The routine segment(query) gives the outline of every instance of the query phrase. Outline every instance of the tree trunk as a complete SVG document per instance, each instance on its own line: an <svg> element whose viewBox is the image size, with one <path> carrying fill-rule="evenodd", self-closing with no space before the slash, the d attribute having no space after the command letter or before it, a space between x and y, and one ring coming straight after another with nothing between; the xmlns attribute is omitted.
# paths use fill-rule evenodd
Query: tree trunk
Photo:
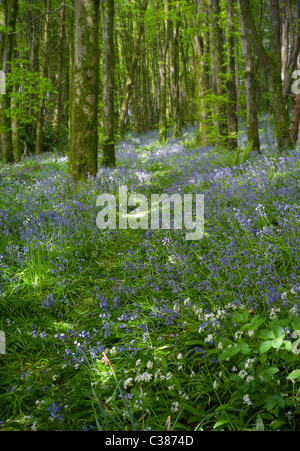
<svg viewBox="0 0 300 451"><path fill-rule="evenodd" d="M99 0L75 0L75 42L74 65L74 89L72 107L72 133L70 153L71 154L69 171L74 180L79 181L83 181L87 179L88 175L95 176L97 172L98 130L98 100L99 78Z"/></svg>
<svg viewBox="0 0 300 451"><path fill-rule="evenodd" d="M252 142L253 150L260 151L260 144L258 122L258 118L256 96L255 82L254 69L254 64L252 52L251 47L247 38L244 23L240 13L239 15L240 23L241 46L245 64L245 79L246 97L247 119L247 133L248 143Z"/></svg>
<svg viewBox="0 0 300 451"><path fill-rule="evenodd" d="M37 156L43 152L44 140L44 120L45 98L44 93L39 100L39 108L37 122L36 138L35 153ZM48 15L45 15L44 19L43 36L41 50L40 73L43 78L47 78L48 74L47 65L48 35L48 30L49 26L48 19ZM45 7L47 12L49 10L50 0L47 0Z"/></svg>
<svg viewBox="0 0 300 451"><path fill-rule="evenodd" d="M161 26L157 24L157 35L156 35L159 54L159 83L160 87L159 94L159 106L160 110L159 125L159 139L160 143L166 142L167 138L167 115L166 111L167 105L167 87L166 64L166 59L168 47L169 46L170 24L169 19L162 22ZM167 10L169 9L168 1L170 0L166 0L166 6L164 1L163 4L163 8ZM157 1L156 6L157 12L159 9L159 5Z"/></svg>
<svg viewBox="0 0 300 451"><path fill-rule="evenodd" d="M114 127L114 89L115 85L114 78L114 0L103 0L103 16L104 20L103 27L103 73L104 99L104 107L103 130L105 137L102 146L103 155L102 166L108 167L112 167L116 165L115 156Z"/></svg>
<svg viewBox="0 0 300 451"><path fill-rule="evenodd" d="M65 29L64 24L65 12L65 8L60 9L59 37L59 42L57 54L58 60L56 74L56 88L57 92L55 102L54 114L53 119L53 128L56 129L60 125L61 119L62 94L62 72L63 68L64 46L64 39ZM61 7L64 3L64 0L61 0Z"/></svg>
<svg viewBox="0 0 300 451"><path fill-rule="evenodd" d="M237 138L238 132L238 122L237 99L236 81L235 66L236 68L235 59L235 39L234 35L235 31L234 24L234 0L228 0L227 7L227 19L228 53L228 80L227 84L228 90L228 106L227 110L228 132L228 150L232 151L236 151L238 146L238 142Z"/></svg>
<svg viewBox="0 0 300 451"><path fill-rule="evenodd" d="M11 87L7 85L4 93L0 97L0 112L1 152L3 157L6 162L12 163L14 159L12 133L12 123L10 115L8 113L11 107ZM18 9L18 4L17 0L7 0L9 1L0 0L0 26L8 33L15 32ZM11 62L14 54L13 49L13 35L5 34L0 33L0 70L2 70L6 80L11 72L12 66Z"/></svg>
<svg viewBox="0 0 300 451"><path fill-rule="evenodd" d="M125 122L128 110L129 103L133 85L134 78L140 54L140 44L142 36L144 32L144 18L148 5L148 0L144 0L140 8L140 17L138 23L137 29L137 33L134 46L134 52L131 64L128 73L124 96L122 104L121 109L118 128L120 136L123 137L125 129Z"/></svg>
<svg viewBox="0 0 300 451"><path fill-rule="evenodd" d="M245 27L247 36L252 44L261 64L264 68L268 82L271 106L274 122L274 127L278 150L280 152L285 148L289 149L293 148L291 136L289 128L289 119L288 112L285 106L285 101L281 76L281 50L280 17L279 0L271 0L270 9L271 35L271 53L266 51L258 34L255 25L249 0L239 0L241 14Z"/></svg>
<svg viewBox="0 0 300 451"><path fill-rule="evenodd" d="M173 103L173 115L174 125L173 138L181 137L182 134L181 129L180 99L179 78L179 42L178 44L179 36L179 21L177 16L173 25L171 44L171 91ZM174 5L176 9L176 14L178 14L179 6L179 2L176 1Z"/></svg>
<svg viewBox="0 0 300 451"><path fill-rule="evenodd" d="M224 42L222 29L220 25L220 0L210 0L210 34L212 73L212 88L216 98L215 107L215 119L217 131L217 137L220 144L227 144L228 129L227 122L227 115L226 100L223 100L226 96L225 80L226 70L224 60Z"/></svg>

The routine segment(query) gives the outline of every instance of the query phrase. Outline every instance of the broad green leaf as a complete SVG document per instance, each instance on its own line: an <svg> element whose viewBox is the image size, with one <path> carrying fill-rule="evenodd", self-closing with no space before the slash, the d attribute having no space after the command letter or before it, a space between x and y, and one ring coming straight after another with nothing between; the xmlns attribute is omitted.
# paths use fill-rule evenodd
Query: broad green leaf
<svg viewBox="0 0 300 451"><path fill-rule="evenodd" d="M283 328L277 324L273 324L272 323L271 328L274 333L276 338L280 337L284 337L285 336L285 332Z"/></svg>
<svg viewBox="0 0 300 451"><path fill-rule="evenodd" d="M264 342L260 345L260 353L262 354L268 351L272 346L273 341L269 340L268 340Z"/></svg>
<svg viewBox="0 0 300 451"><path fill-rule="evenodd" d="M283 342L283 337L281 336L272 341L272 347L275 349L279 349L281 346Z"/></svg>
<svg viewBox="0 0 300 451"><path fill-rule="evenodd" d="M259 333L259 337L265 340L272 339L276 338L275 337L274 332L272 330L268 329L265 329L263 330Z"/></svg>
<svg viewBox="0 0 300 451"><path fill-rule="evenodd" d="M287 377L287 379L300 379L300 368L299 370L295 370L290 373Z"/></svg>

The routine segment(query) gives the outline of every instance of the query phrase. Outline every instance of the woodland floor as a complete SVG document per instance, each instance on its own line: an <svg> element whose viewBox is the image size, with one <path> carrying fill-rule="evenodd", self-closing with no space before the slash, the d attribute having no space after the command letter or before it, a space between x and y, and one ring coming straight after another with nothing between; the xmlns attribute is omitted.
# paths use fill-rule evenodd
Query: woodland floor
<svg viewBox="0 0 300 451"><path fill-rule="evenodd" d="M261 123L262 156L252 153L247 161L237 167L225 152L211 148L198 149L195 144L195 128L185 129L183 138L159 145L156 130L140 135L128 134L125 141L118 143L117 157L118 167L114 170L100 169L98 175L84 186L76 186L67 175L67 157L47 153L41 158L30 158L14 166L0 165L0 328L6 334L6 355L0 355L0 430L70 430L74 431L111 430L193 431L208 430L299 430L300 373L297 334L300 329L300 242L299 225L300 173L300 148L279 156L276 151L269 120L266 116ZM154 193L205 194L205 234L200 241L186 241L184 230L100 230L96 227L97 197L104 192L118 196L119 186L127 186L129 192L149 196ZM239 139L240 147L246 146L245 133Z"/></svg>

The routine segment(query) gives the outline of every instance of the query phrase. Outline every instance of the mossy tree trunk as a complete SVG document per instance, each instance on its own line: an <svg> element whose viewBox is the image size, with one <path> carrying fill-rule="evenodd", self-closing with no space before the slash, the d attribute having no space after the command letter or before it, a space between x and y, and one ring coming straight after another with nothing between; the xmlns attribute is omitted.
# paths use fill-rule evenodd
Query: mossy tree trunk
<svg viewBox="0 0 300 451"><path fill-rule="evenodd" d="M65 8L60 9L59 35L59 40L57 52L57 65L55 78L57 94L56 95L54 112L53 119L53 128L56 129L58 128L61 122L62 108L62 74L63 70L64 50L65 27L64 23L65 15ZM64 5L65 0L61 0L61 6Z"/></svg>
<svg viewBox="0 0 300 451"><path fill-rule="evenodd" d="M167 53L169 45L170 31L170 22L168 18L165 20L161 20L160 23L157 23L157 31L156 36L158 49L159 61L159 108L160 112L159 121L159 141L162 143L166 142L167 138L167 69ZM162 7L165 12L169 11L169 0L162 1ZM160 6L160 2L156 2L156 11L161 13L162 11Z"/></svg>
<svg viewBox="0 0 300 451"><path fill-rule="evenodd" d="M175 0L173 7L174 7L176 16L171 28L172 30L172 39L170 40L171 48L171 65L170 69L171 89L172 100L173 100L172 108L174 125L173 138L177 138L181 137L182 133L181 126L181 118L180 97L179 74L180 65L179 42L179 33L180 29L179 16L179 2Z"/></svg>
<svg viewBox="0 0 300 451"><path fill-rule="evenodd" d="M39 109L37 117L36 143L35 146L35 154L38 155L43 152L44 142L44 121L45 99L45 94L42 94L39 100ZM47 79L48 72L47 68L48 68L47 62L48 40L48 32L49 26L48 17L47 13L44 18L43 32L43 36L41 48L40 71L40 76ZM45 11L49 11L50 0L46 0Z"/></svg>
<svg viewBox="0 0 300 451"><path fill-rule="evenodd" d="M0 0L0 24L2 33L0 35L0 70L2 70L7 81L12 69L12 59L14 55L13 48L14 35L10 34L15 32L18 9L18 0ZM11 84L6 84L5 93L0 94L0 126L1 138L0 142L1 146L1 153L5 161L11 163L14 161L13 143L12 136L12 126L11 115L8 114L11 107Z"/></svg>
<svg viewBox="0 0 300 451"><path fill-rule="evenodd" d="M105 136L102 146L103 157L102 162L102 166L109 167L114 167L116 163L115 158L114 125L114 104L115 92L114 69L114 0L103 0L103 17L104 21L103 26L103 73L104 101L103 131Z"/></svg>
<svg viewBox="0 0 300 451"><path fill-rule="evenodd" d="M199 0L197 8L195 11L198 18L198 20L193 20L193 29L198 32L193 38L194 61L196 100L197 144L203 146L209 143L211 139L209 136L211 127L211 108L207 100L207 94L210 90L209 67L209 46L210 42L209 27L207 20L207 6L203 0Z"/></svg>
<svg viewBox="0 0 300 451"><path fill-rule="evenodd" d="M234 0L228 0L227 5L227 33L228 55L228 79L227 83L228 93L228 106L227 111L228 133L228 143L227 141L228 150L232 151L236 151L238 146L238 141L237 137L238 133L238 111L237 104L238 106L237 97L236 80L235 47L236 49L235 40L235 29L234 22L235 4Z"/></svg>
<svg viewBox="0 0 300 451"><path fill-rule="evenodd" d="M227 70L225 62L224 53L225 46L224 39L224 34L221 25L221 11L220 0L210 0L210 44L211 58L212 80L212 90L215 97L215 109L214 114L217 133L217 141L221 144L227 145L228 130L227 117L227 92L225 84L225 79L227 76Z"/></svg>
<svg viewBox="0 0 300 451"><path fill-rule="evenodd" d="M98 101L99 79L99 0L75 0L75 40L74 63L74 82L72 104L72 132L70 152L70 160L69 171L74 180L79 181L83 181L87 179L88 175L95 176L97 172L98 132Z"/></svg>
<svg viewBox="0 0 300 451"><path fill-rule="evenodd" d="M274 121L274 129L279 153L285 148L289 149L293 148L293 145L289 128L289 118L288 111L286 107L281 74L281 34L280 5L279 0L270 0L270 12L271 34L270 38L271 44L271 50L267 52L257 32L249 0L239 0L240 11L245 27L246 35L253 47L264 69L268 83L270 98L271 108Z"/></svg>
<svg viewBox="0 0 300 451"><path fill-rule="evenodd" d="M260 143L258 121L258 114L256 96L255 74L254 71L254 61L251 47L247 38L243 19L239 13L241 44L244 61L245 73L246 103L247 113L247 134L248 142L252 142L253 150L260 151Z"/></svg>

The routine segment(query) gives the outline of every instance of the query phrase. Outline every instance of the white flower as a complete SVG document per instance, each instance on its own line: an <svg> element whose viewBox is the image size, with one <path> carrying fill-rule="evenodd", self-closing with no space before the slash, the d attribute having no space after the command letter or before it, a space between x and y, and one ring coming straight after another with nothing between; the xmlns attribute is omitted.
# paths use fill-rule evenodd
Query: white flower
<svg viewBox="0 0 300 451"><path fill-rule="evenodd" d="M179 404L176 400L175 402L173 402L171 406L171 410L172 412L176 412L179 408Z"/></svg>
<svg viewBox="0 0 300 451"><path fill-rule="evenodd" d="M153 366L153 362L149 361L148 361L146 366L147 366L148 369L151 369Z"/></svg>
<svg viewBox="0 0 300 451"><path fill-rule="evenodd" d="M182 355L180 352L177 356L177 358L179 361L182 357Z"/></svg>
<svg viewBox="0 0 300 451"><path fill-rule="evenodd" d="M255 359L251 359L249 358L245 363L245 369L251 368L253 363L255 362Z"/></svg>
<svg viewBox="0 0 300 451"><path fill-rule="evenodd" d="M241 370L238 374L238 376L242 379L243 379L247 376L247 372L245 370Z"/></svg>
<svg viewBox="0 0 300 451"><path fill-rule="evenodd" d="M129 378L125 380L123 385L125 389L130 385L132 385L133 378L131 377L129 377Z"/></svg>
<svg viewBox="0 0 300 451"><path fill-rule="evenodd" d="M250 382L254 380L254 377L253 376L249 376L246 378L246 382Z"/></svg>
<svg viewBox="0 0 300 451"><path fill-rule="evenodd" d="M243 401L245 405L246 404L250 406L251 404L252 406L252 403L250 399L248 394L247 394L243 397Z"/></svg>
<svg viewBox="0 0 300 451"><path fill-rule="evenodd" d="M215 390L218 388L218 384L216 380L213 382L213 386Z"/></svg>

